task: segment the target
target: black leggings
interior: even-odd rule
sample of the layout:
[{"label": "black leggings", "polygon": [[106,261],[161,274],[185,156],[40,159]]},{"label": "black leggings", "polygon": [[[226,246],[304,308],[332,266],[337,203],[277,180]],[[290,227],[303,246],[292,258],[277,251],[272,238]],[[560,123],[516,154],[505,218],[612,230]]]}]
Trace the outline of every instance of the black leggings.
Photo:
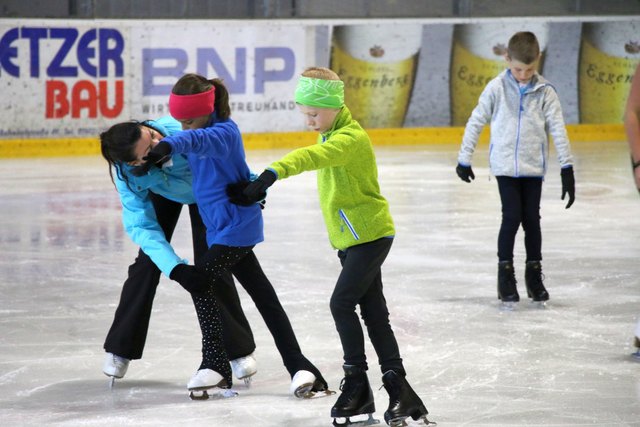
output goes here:
[{"label": "black leggings", "polygon": [[[115,313],[113,322],[105,340],[104,349],[108,352],[130,359],[141,359],[148,330],[154,297],[161,274],[160,270],[141,249],[134,263],[128,268],[128,277],[123,285],[119,303]],[[255,344],[251,329],[240,305],[240,301],[231,274],[225,273],[218,282],[216,296],[224,332],[224,345],[230,359],[246,356],[254,351]],[[166,240],[171,241],[183,204],[172,201],[150,192],[151,198],[159,224],[165,234]],[[196,205],[189,205],[194,256],[196,260],[207,251],[206,232]]]},{"label": "black leggings", "polygon": [[503,176],[496,176],[498,184],[502,207],[502,221],[498,238],[498,255],[499,261],[512,261],[516,235],[521,223],[525,234],[524,238],[526,253],[526,261],[542,261],[541,246],[542,242],[540,222],[540,204],[543,178],[515,178]]},{"label": "black leggings", "polygon": [[[253,246],[247,247],[235,247],[220,245],[213,245],[197,265],[207,271],[214,279],[213,293],[217,292],[218,278],[223,273],[231,271],[253,300],[272,336],[288,372],[292,377],[298,371],[303,369],[314,373],[319,380],[326,384],[319,371],[302,353],[289,319],[280,302],[274,288],[264,273],[253,251]],[[197,311],[206,313],[210,310],[208,306],[210,300],[195,297]],[[205,318],[200,326],[203,330],[214,326],[208,323],[212,320]]]},{"label": "black leggings", "polygon": [[356,312],[356,305],[360,305],[360,313],[366,327],[371,342],[377,354],[382,373],[393,370],[404,376],[404,369],[397,342],[389,321],[389,314],[383,290],[381,267],[392,245],[393,238],[383,238],[375,241],[351,247],[337,253],[343,267],[330,300],[330,308],[343,348],[345,364],[367,366],[363,330]]}]

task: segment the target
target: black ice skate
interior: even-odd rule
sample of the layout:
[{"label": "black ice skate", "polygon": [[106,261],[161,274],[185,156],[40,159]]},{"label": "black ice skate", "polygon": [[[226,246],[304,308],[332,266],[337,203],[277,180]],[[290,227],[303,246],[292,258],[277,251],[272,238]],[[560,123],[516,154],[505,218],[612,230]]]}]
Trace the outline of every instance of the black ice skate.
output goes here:
[{"label": "black ice skate", "polygon": [[541,265],[540,261],[529,261],[526,263],[525,280],[528,296],[533,302],[538,304],[541,308],[545,307],[546,303],[549,299],[549,295],[543,283],[543,279],[544,277],[541,270]]},{"label": "black ice skate", "polygon": [[[375,412],[375,406],[373,392],[368,381],[365,366],[343,365],[345,376],[340,385],[341,394],[331,410],[331,417],[334,417],[333,426],[363,426],[379,424],[379,420],[373,418],[372,414]],[[351,421],[350,417],[356,416],[363,414],[368,414],[368,419],[361,421]],[[335,418],[345,418],[346,420],[342,423],[338,422]]]},{"label": "black ice skate", "polygon": [[500,261],[498,264],[498,278],[497,283],[498,293],[498,297],[501,301],[501,308],[507,310],[514,310],[519,299],[519,295],[517,290],[516,283],[515,274],[512,261]]},{"label": "black ice skate", "polygon": [[390,370],[382,376],[383,385],[389,395],[389,406],[384,415],[385,421],[388,425],[395,427],[406,426],[405,418],[411,417],[414,420],[422,420],[425,425],[437,425],[433,422],[430,422],[427,418],[428,411],[419,397],[407,382],[405,377],[400,375],[394,371]]}]

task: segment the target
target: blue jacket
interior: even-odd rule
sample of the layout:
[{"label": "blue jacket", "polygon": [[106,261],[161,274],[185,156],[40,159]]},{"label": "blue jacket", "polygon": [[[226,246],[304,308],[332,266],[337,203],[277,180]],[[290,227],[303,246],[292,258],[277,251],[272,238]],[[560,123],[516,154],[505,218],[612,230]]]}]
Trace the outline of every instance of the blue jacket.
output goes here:
[{"label": "blue jacket", "polygon": [[246,207],[233,204],[229,201],[226,190],[228,184],[250,179],[251,173],[245,159],[245,154],[241,134],[235,122],[231,119],[219,120],[214,112],[210,126],[205,128],[176,132],[162,140],[172,145],[172,154],[186,154],[193,174],[193,190],[199,210],[207,230],[207,242],[209,246],[216,244],[230,246],[252,246],[263,241],[263,222],[261,209],[258,204]]},{"label": "blue jacket", "polygon": [[462,143],[458,158],[459,164],[469,166],[481,132],[486,123],[491,125],[489,161],[491,173],[496,176],[523,177],[543,177],[547,170],[549,150],[549,142],[548,133],[552,136],[561,168],[570,167],[573,162],[559,98],[553,86],[537,73],[526,87],[521,88],[508,68],[488,83],[481,95],[478,104],[473,111],[466,125]]},{"label": "blue jacket", "polygon": [[[192,176],[186,156],[172,156],[172,165],[161,168],[152,168],[146,176],[137,177],[130,173],[132,167],[126,164],[117,164],[114,180],[121,199],[123,224],[126,232],[130,237],[152,260],[167,277],[177,264],[187,262],[176,254],[158,223],[155,211],[149,196],[149,191],[179,203],[188,204],[195,203],[192,187]],[[169,116],[146,123],[164,135],[170,135],[181,130],[181,124]],[[123,179],[125,175],[128,183]]]}]

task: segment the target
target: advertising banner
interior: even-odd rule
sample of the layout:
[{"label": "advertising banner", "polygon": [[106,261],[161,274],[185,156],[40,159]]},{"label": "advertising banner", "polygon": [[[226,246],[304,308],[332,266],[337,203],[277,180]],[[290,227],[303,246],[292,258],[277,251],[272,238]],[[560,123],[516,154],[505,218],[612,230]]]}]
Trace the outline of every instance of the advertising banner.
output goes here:
[{"label": "advertising banner", "polygon": [[538,71],[550,81],[560,96],[566,123],[620,123],[634,70],[640,59],[640,21],[639,17],[579,18],[521,18],[306,21],[279,20],[261,21],[116,20],[83,21],[0,19],[0,139],[93,137],[114,123],[134,119],[141,120],[168,115],[167,102],[171,87],[183,73],[195,72],[210,78],[221,77],[229,89],[233,117],[245,133],[304,131],[305,126],[293,99],[297,77],[306,67],[315,65],[332,67],[345,82],[345,98],[356,119],[367,128],[430,127],[464,126],[485,85],[507,66],[504,57],[509,38],[517,31],[534,31],[540,43],[543,55]]},{"label": "advertising banner", "polygon": [[302,121],[291,120],[296,106],[293,97],[297,77],[309,61],[305,56],[314,52],[313,42],[307,47],[307,31],[313,28],[291,23],[243,23],[224,21],[74,21],[0,20],[0,86],[2,90],[0,101],[0,138],[57,137],[73,137],[94,136],[112,124],[132,119],[142,120],[168,115],[168,98],[172,85],[184,74],[192,71],[211,78],[221,76],[229,90],[233,117],[246,132],[300,130]]}]

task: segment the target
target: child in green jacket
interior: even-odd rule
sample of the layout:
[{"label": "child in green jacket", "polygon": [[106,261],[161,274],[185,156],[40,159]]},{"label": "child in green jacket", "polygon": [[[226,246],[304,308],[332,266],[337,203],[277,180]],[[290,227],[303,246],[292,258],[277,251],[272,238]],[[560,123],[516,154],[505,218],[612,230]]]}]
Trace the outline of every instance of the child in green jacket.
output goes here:
[{"label": "child in green jacket", "polygon": [[370,422],[375,408],[373,395],[366,373],[368,368],[364,344],[364,334],[355,308],[358,304],[381,367],[383,384],[389,394],[390,402],[384,418],[389,425],[400,425],[408,417],[428,423],[426,407],[405,379],[405,373],[397,342],[389,322],[389,315],[382,288],[381,267],[391,247],[395,231],[387,200],[380,194],[375,156],[369,136],[352,116],[349,110],[344,104],[344,85],[336,73],[327,68],[313,67],[304,71],[296,87],[295,100],[306,119],[308,127],[320,133],[317,144],[292,151],[266,169],[256,181],[239,183],[229,187],[230,200],[239,204],[247,204],[264,199],[267,189],[278,179],[283,179],[308,171],[317,170],[320,204],[332,246],[337,249],[342,269],[330,301],[330,307],[342,345],[344,354],[344,379],[341,387],[342,393],[330,411],[333,418],[347,418],[345,425],[350,423],[349,417],[368,413]]}]

